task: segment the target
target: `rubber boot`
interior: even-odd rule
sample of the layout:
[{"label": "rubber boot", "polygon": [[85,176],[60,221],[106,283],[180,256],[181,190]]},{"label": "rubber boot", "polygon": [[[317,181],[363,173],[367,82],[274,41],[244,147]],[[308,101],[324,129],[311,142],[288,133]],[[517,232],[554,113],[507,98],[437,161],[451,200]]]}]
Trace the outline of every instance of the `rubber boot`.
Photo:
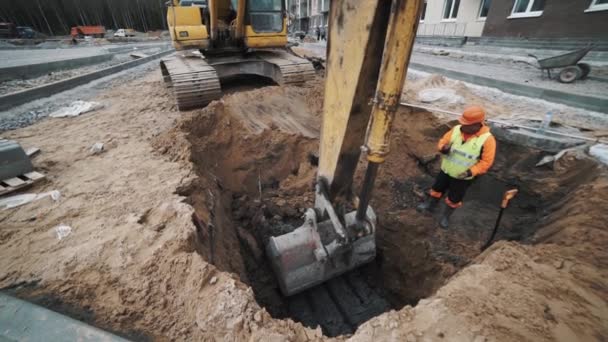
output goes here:
[{"label": "rubber boot", "polygon": [[441,228],[446,229],[448,229],[449,225],[449,219],[455,210],[455,208],[453,208],[447,205],[444,205],[439,224]]},{"label": "rubber boot", "polygon": [[431,196],[427,196],[426,200],[422,203],[417,206],[416,210],[421,213],[428,212],[433,212],[437,205],[439,201],[439,198],[436,198]]}]

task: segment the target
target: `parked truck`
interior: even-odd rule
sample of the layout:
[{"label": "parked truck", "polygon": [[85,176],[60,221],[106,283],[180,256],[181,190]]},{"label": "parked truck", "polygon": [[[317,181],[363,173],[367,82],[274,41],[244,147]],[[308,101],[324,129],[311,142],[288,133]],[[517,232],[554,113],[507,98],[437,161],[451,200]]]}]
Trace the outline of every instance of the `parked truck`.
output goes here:
[{"label": "parked truck", "polygon": [[71,28],[71,36],[74,38],[83,38],[86,36],[90,36],[96,38],[104,38],[106,31],[104,26],[76,26]]},{"label": "parked truck", "polygon": [[12,23],[0,22],[0,38],[6,38],[4,39],[17,38],[18,36],[18,32],[15,24]]}]

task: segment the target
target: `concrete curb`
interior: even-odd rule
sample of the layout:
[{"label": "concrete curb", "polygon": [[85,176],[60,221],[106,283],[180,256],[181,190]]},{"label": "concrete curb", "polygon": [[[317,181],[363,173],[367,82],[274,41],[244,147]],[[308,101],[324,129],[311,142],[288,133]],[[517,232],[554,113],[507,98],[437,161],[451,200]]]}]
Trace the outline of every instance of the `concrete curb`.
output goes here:
[{"label": "concrete curb", "polygon": [[5,95],[0,97],[0,111],[4,111],[22,104],[41,98],[50,96],[55,94],[75,87],[112,74],[134,67],[164,56],[174,52],[174,50],[167,50],[154,55],[120,64],[100,70],[56,82],[25,90]]},{"label": "concrete curb", "polygon": [[5,294],[0,293],[0,341],[7,341],[85,341],[127,342],[129,341],[111,333],[89,325],[66,316],[42,307]]},{"label": "concrete curb", "polygon": [[590,96],[573,94],[560,91],[547,89],[505,81],[490,78],[451,70],[412,62],[410,65],[413,69],[425,72],[441,74],[448,77],[474,84],[484,86],[493,87],[512,94],[540,99],[553,102],[604,113],[608,113],[608,99],[604,99]]},{"label": "concrete curb", "polygon": [[82,66],[106,62],[113,58],[113,54],[102,54],[99,55],[63,60],[45,63],[32,64],[10,67],[4,68],[0,68],[0,81],[24,78],[32,78],[46,74],[57,70],[70,69]]}]

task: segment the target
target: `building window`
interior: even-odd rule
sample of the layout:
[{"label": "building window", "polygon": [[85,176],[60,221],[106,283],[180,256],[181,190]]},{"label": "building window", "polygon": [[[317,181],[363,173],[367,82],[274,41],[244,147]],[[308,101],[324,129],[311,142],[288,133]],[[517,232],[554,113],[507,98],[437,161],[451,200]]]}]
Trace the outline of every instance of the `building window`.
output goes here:
[{"label": "building window", "polygon": [[479,17],[480,19],[484,19],[486,18],[490,8],[492,0],[482,0],[481,3],[479,11]]},{"label": "building window", "polygon": [[592,0],[590,5],[589,8],[584,12],[588,12],[599,11],[608,10],[608,0]]},{"label": "building window", "polygon": [[445,21],[452,21],[456,20],[458,12],[460,1],[461,0],[445,0],[444,4],[443,19]]},{"label": "building window", "polygon": [[423,4],[423,5],[421,13],[420,21],[423,22],[425,20],[425,16],[427,7],[427,1],[425,0]]},{"label": "building window", "polygon": [[507,18],[537,17],[541,16],[543,11],[544,7],[545,0],[516,0],[512,10],[511,15]]}]

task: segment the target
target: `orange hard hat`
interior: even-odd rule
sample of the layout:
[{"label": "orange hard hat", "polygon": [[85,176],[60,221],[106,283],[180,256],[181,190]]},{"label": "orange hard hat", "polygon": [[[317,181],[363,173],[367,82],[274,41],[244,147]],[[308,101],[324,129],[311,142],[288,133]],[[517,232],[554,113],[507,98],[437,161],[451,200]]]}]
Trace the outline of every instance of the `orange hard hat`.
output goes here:
[{"label": "orange hard hat", "polygon": [[482,123],[485,119],[485,112],[483,108],[479,106],[471,106],[466,108],[458,120],[461,124],[465,125],[469,125],[477,123]]}]

